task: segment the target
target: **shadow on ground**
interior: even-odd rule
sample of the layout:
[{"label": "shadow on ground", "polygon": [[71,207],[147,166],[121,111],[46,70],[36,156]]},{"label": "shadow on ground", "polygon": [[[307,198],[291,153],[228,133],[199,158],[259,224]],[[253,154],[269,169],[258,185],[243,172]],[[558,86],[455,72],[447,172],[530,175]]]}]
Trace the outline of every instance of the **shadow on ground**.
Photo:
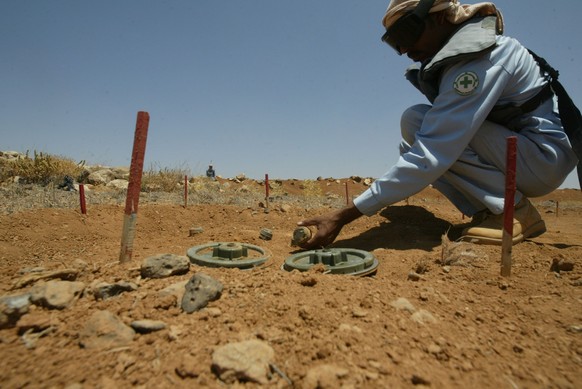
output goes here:
[{"label": "shadow on ground", "polygon": [[418,249],[429,251],[441,244],[443,234],[457,234],[458,227],[453,228],[451,223],[437,217],[423,207],[409,205],[388,207],[379,214],[387,220],[376,227],[370,229],[355,237],[336,241],[331,247],[344,247],[372,251],[376,249],[390,249],[401,250]]}]

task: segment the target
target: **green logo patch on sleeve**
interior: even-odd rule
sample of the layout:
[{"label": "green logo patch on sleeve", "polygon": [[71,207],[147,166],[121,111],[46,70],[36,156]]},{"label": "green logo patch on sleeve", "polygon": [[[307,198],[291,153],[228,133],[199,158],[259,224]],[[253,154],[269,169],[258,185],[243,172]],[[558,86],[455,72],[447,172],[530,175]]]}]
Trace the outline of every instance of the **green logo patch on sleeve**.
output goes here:
[{"label": "green logo patch on sleeve", "polygon": [[454,82],[453,86],[456,92],[461,95],[464,96],[472,94],[479,86],[479,80],[477,75],[473,72],[463,72],[457,76]]}]

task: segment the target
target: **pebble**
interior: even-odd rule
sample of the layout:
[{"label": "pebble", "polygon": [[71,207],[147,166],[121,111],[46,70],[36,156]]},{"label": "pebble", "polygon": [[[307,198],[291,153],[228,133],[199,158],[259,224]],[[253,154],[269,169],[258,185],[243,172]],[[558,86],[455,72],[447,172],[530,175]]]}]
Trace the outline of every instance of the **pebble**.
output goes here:
[{"label": "pebble", "polygon": [[78,259],[73,260],[72,264],[73,268],[74,268],[80,271],[80,272],[84,272],[88,267],[89,266],[87,262],[81,259],[77,258]]},{"label": "pebble", "polygon": [[503,290],[507,290],[509,287],[509,283],[505,281],[502,281],[498,283],[498,285],[499,289]]},{"label": "pebble", "polygon": [[354,326],[351,325],[346,323],[343,323],[338,326],[339,331],[353,332],[358,333],[362,333],[362,331],[360,327]]},{"label": "pebble", "polygon": [[414,312],[411,316],[411,320],[420,324],[423,324],[436,323],[436,318],[429,312],[425,310],[421,309],[416,312]]},{"label": "pebble", "polygon": [[105,300],[121,294],[121,293],[134,291],[138,289],[138,286],[134,283],[125,281],[122,281],[112,284],[101,282],[92,287],[93,294],[96,300]]},{"label": "pebble", "polygon": [[222,315],[222,311],[218,308],[214,307],[209,307],[205,309],[210,317],[218,317]]},{"label": "pebble", "polygon": [[415,374],[411,377],[411,381],[413,385],[422,385],[429,386],[431,385],[430,381],[419,375]]},{"label": "pebble", "polygon": [[302,387],[306,389],[332,388],[353,387],[350,385],[343,385],[342,381],[350,376],[350,371],[344,367],[331,364],[322,364],[324,365],[315,366],[310,368],[305,377]]},{"label": "pebble", "polygon": [[368,312],[367,311],[360,308],[354,308],[352,312],[352,316],[356,318],[362,318],[367,316],[368,314]]},{"label": "pebble", "polygon": [[175,369],[176,374],[181,378],[195,378],[201,375],[203,371],[202,364],[192,356],[187,354],[180,359],[179,364]]},{"label": "pebble", "polygon": [[166,324],[162,321],[158,321],[154,320],[145,319],[143,320],[138,320],[131,322],[130,326],[137,332],[143,334],[149,333],[161,330],[166,328]]},{"label": "pebble", "polygon": [[271,240],[273,236],[273,231],[267,228],[263,228],[260,230],[259,237],[260,239],[265,240]]},{"label": "pebble", "polygon": [[521,345],[517,344],[515,344],[512,348],[515,353],[520,354],[524,352],[525,351],[523,347]]},{"label": "pebble", "polygon": [[203,227],[193,227],[189,229],[189,235],[190,237],[203,233],[204,231]]},{"label": "pebble", "polygon": [[570,261],[566,260],[562,258],[553,258],[550,270],[551,271],[558,273],[562,271],[568,272],[569,271],[573,271],[574,267],[574,263]]},{"label": "pebble", "polygon": [[167,336],[169,341],[174,341],[179,340],[184,331],[183,327],[179,326],[171,325],[168,332]]},{"label": "pebble", "polygon": [[412,303],[410,303],[410,301],[405,298],[401,297],[391,302],[391,306],[397,309],[397,310],[401,310],[406,311],[412,313],[416,311],[416,309]]},{"label": "pebble", "polygon": [[43,267],[34,267],[32,268],[23,268],[18,271],[18,274],[23,275],[23,274],[34,273],[41,273],[46,271],[47,270]]},{"label": "pebble", "polygon": [[432,354],[438,354],[442,352],[442,348],[438,345],[433,343],[428,346],[427,351]]}]

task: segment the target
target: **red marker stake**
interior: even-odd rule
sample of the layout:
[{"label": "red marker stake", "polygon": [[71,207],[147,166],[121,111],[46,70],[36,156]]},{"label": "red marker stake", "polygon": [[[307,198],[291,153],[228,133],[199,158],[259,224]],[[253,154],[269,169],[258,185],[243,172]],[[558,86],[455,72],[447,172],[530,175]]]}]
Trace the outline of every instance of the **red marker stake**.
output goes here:
[{"label": "red marker stake", "polygon": [[346,205],[349,205],[349,200],[348,187],[348,183],[346,180],[345,184],[345,188],[346,200]]},{"label": "red marker stake", "polygon": [[149,114],[146,112],[138,111],[134,140],[130,171],[130,176],[126,201],[120,256],[120,263],[131,261],[133,250],[133,240],[134,240],[139,198],[145,153],[149,120]]},{"label": "red marker stake", "polygon": [[266,195],[265,199],[266,201],[266,205],[265,212],[269,212],[269,181],[268,174],[265,174],[265,189]]},{"label": "red marker stake", "polygon": [[87,211],[86,210],[86,204],[85,197],[84,186],[85,185],[81,184],[79,186],[79,191],[80,203],[81,213],[84,215],[86,215]]},{"label": "red marker stake", "polygon": [[511,257],[512,251],[513,225],[514,207],[514,201],[516,189],[516,167],[517,145],[517,136],[511,136],[507,138],[506,165],[505,196],[504,207],[504,225],[502,238],[501,275],[508,278],[511,274],[512,259]]},{"label": "red marker stake", "polygon": [[187,208],[188,200],[188,182],[187,175],[185,175],[184,180],[184,207]]}]

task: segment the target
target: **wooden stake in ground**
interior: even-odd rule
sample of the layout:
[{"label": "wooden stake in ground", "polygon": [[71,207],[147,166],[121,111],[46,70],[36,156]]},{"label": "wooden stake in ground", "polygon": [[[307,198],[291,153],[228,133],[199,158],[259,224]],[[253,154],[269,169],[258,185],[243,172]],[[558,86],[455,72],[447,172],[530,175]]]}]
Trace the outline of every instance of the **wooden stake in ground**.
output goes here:
[{"label": "wooden stake in ground", "polygon": [[86,215],[87,211],[86,210],[86,202],[84,189],[84,185],[80,183],[79,188],[80,205],[81,213],[84,215]]},{"label": "wooden stake in ground", "polygon": [[146,112],[138,111],[134,140],[130,171],[129,186],[128,186],[122,235],[120,258],[120,263],[131,261],[133,250],[133,242],[135,235],[135,228],[136,224],[139,198],[145,153],[149,120],[149,114]]},{"label": "wooden stake in ground", "polygon": [[188,179],[186,174],[184,177],[184,208],[187,208],[188,202]]},{"label": "wooden stake in ground", "polygon": [[265,174],[265,191],[266,195],[265,199],[266,203],[265,207],[265,213],[268,213],[269,211],[269,181],[268,174]]},{"label": "wooden stake in ground", "polygon": [[346,205],[349,205],[349,200],[348,187],[348,183],[346,180],[345,184],[345,188],[346,200]]},{"label": "wooden stake in ground", "polygon": [[504,223],[502,239],[501,272],[502,276],[507,277],[511,276],[512,256],[511,258],[512,250],[514,206],[516,187],[516,166],[517,144],[517,136],[511,136],[507,138],[506,165],[505,190],[504,215]]}]

